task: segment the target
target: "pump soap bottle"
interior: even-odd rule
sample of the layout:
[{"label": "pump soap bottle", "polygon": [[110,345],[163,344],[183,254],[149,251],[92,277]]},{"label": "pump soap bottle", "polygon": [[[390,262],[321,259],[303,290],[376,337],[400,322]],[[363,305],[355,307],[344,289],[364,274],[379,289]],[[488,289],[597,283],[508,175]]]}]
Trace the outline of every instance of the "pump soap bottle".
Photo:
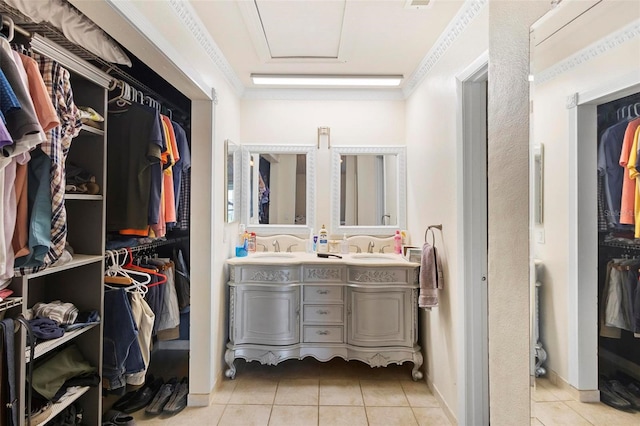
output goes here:
[{"label": "pump soap bottle", "polygon": [[328,251],[328,233],[326,229],[324,224],[323,224],[321,230],[319,231],[318,246],[318,253],[327,253]]}]

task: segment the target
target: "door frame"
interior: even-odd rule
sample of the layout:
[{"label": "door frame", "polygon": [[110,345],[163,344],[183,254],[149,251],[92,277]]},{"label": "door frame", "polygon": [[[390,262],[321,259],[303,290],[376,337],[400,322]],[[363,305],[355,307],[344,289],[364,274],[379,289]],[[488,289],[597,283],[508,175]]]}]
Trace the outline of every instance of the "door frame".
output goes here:
[{"label": "door frame", "polygon": [[578,390],[580,402],[593,402],[599,400],[598,381],[598,270],[597,204],[597,106],[640,91],[640,72],[634,72],[628,75],[568,96],[567,101],[569,133],[569,197],[568,220],[569,227],[567,288],[568,292],[568,381],[571,386]]},{"label": "door frame", "polygon": [[457,218],[458,238],[457,242],[459,263],[458,270],[458,292],[461,296],[458,311],[459,324],[457,373],[458,405],[457,421],[459,425],[472,424],[489,424],[488,336],[487,277],[488,252],[487,245],[488,232],[487,217],[487,107],[488,51],[485,51],[461,72],[456,75],[457,93],[457,177],[456,193],[458,210]]}]

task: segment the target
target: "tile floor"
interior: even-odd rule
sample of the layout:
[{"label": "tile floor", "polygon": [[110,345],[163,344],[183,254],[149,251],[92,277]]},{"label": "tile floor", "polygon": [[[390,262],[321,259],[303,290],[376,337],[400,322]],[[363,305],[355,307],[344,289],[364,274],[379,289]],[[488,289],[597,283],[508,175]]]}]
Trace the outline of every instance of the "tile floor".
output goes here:
[{"label": "tile floor", "polygon": [[[451,424],[437,401],[424,382],[412,382],[411,377],[411,363],[372,369],[361,362],[346,362],[337,358],[324,364],[308,357],[302,361],[290,360],[275,366],[268,366],[236,360],[237,374],[235,380],[224,380],[209,407],[189,407],[175,416],[147,416],[142,409],[133,415],[140,426],[173,425],[235,425],[240,426],[263,425],[289,425],[302,426],[313,425],[348,426],[371,425],[393,426],[426,425],[443,426]],[[616,410],[601,403],[581,403],[574,400],[569,392],[556,386],[542,377],[531,390],[531,426],[582,426],[611,426],[640,425],[640,413],[629,413]],[[186,374],[187,357],[183,354],[163,350],[162,362],[152,362],[152,366],[162,365],[167,376],[181,376]],[[157,369],[153,374],[160,375]]]},{"label": "tile floor", "polygon": [[398,426],[421,425],[447,425],[451,424],[424,381],[414,382],[411,378],[411,363],[399,366],[395,365],[384,368],[372,368],[360,362],[346,362],[338,358],[324,364],[310,358],[301,361],[289,360],[275,366],[263,366],[256,362],[248,363],[241,360],[235,361],[238,368],[235,380],[225,380],[214,396],[213,404],[208,407],[188,407],[177,415],[152,417],[146,415],[143,410],[133,414],[139,426],[167,425],[236,425],[240,426],[263,425],[293,425],[298,426],[315,425],[348,426],[371,425]]},{"label": "tile floor", "polygon": [[531,426],[538,426],[542,425],[547,426],[565,425],[574,426],[622,426],[631,425],[636,426],[640,425],[640,412],[630,413],[614,409],[602,403],[583,403],[575,401],[569,392],[554,385],[545,378],[538,378],[531,394]]}]

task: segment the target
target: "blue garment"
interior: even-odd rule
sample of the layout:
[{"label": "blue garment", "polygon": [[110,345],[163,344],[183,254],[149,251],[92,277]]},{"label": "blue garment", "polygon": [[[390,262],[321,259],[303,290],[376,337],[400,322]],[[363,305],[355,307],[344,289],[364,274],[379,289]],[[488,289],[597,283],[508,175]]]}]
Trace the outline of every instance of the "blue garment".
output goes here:
[{"label": "blue garment", "polygon": [[108,390],[116,389],[126,386],[125,374],[135,373],[143,371],[145,367],[137,337],[138,331],[132,315],[131,308],[126,292],[122,289],[118,289],[105,292],[104,297],[104,320],[103,343],[103,378],[108,379]]},{"label": "blue garment", "polygon": [[52,208],[50,186],[50,175],[51,159],[37,146],[31,153],[31,159],[28,164],[28,211],[30,212],[29,223],[29,254],[15,259],[15,266],[20,268],[27,267],[35,267],[43,265],[44,258],[49,249],[51,242],[51,226]]},{"label": "blue garment", "polygon": [[6,125],[6,114],[10,112],[15,110],[19,110],[21,106],[16,96],[16,95],[2,70],[0,68],[0,117]]},{"label": "blue garment", "polygon": [[176,212],[178,212],[180,199],[182,173],[191,167],[191,156],[186,133],[180,125],[172,121],[173,130],[174,129],[178,151],[180,157],[173,167],[173,180],[175,204]]},{"label": "blue garment", "polygon": [[620,166],[619,162],[625,133],[628,123],[627,119],[606,129],[601,138],[598,150],[598,172],[604,176],[605,186],[605,199],[607,206],[605,213],[606,219],[610,226],[617,227],[620,225],[620,211],[621,203],[623,178],[625,169]]}]

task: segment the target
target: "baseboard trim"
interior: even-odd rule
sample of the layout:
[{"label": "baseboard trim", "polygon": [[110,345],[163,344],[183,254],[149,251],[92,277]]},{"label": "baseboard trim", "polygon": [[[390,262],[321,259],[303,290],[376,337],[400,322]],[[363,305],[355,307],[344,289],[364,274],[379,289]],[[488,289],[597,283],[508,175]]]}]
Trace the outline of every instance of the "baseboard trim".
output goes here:
[{"label": "baseboard trim", "polygon": [[451,409],[442,396],[438,389],[434,384],[430,377],[427,374],[426,381],[428,387],[431,391],[438,401],[445,414],[449,420],[453,425],[458,425],[457,419],[455,415]]},{"label": "baseboard trim", "polygon": [[188,396],[188,401],[187,405],[193,407],[197,406],[200,407],[204,407],[209,406],[212,398],[212,393],[200,394],[196,394],[190,393]]},{"label": "baseboard trim", "polygon": [[549,369],[547,376],[548,380],[557,387],[568,391],[569,393],[575,401],[584,402],[600,402],[600,393],[598,389],[592,390],[581,390],[577,389],[568,383],[565,379],[561,377],[554,371]]}]

